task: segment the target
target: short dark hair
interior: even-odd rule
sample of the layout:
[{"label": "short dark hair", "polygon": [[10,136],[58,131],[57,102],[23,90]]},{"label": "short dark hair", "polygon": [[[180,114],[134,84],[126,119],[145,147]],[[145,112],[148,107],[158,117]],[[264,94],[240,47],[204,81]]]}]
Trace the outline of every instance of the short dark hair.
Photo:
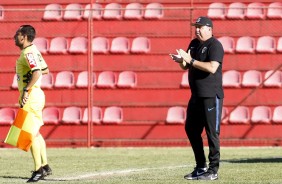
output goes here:
[{"label": "short dark hair", "polygon": [[28,41],[32,42],[34,39],[36,35],[36,33],[35,28],[30,25],[24,25],[20,26],[20,27],[17,32],[21,32],[22,35],[26,35],[28,40]]}]

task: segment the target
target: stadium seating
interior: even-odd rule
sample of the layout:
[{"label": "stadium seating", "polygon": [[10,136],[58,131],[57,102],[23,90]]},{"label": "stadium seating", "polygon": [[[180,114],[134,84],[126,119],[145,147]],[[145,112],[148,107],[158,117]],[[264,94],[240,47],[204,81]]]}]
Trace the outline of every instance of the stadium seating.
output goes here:
[{"label": "stadium seating", "polygon": [[119,20],[122,19],[122,5],[117,3],[111,3],[106,5],[104,10],[103,17],[105,19],[115,19]]},{"label": "stadium seating", "polygon": [[6,108],[0,108],[0,125],[11,125],[13,122],[16,116],[16,112],[15,109],[8,107],[4,107]]},{"label": "stadium seating", "polygon": [[100,54],[105,54],[109,52],[110,48],[110,44],[108,39],[105,37],[95,37],[97,38],[93,38],[92,41],[92,50],[95,54],[102,53]]},{"label": "stadium seating", "polygon": [[282,3],[280,2],[273,2],[269,4],[267,11],[267,18],[270,19],[281,19],[282,17]]},{"label": "stadium seating", "polygon": [[69,53],[74,54],[86,54],[87,52],[87,38],[83,37],[75,37],[73,38],[72,38],[69,49]]},{"label": "stadium seating", "polygon": [[249,108],[245,106],[237,106],[236,108],[231,111],[230,110],[229,122],[232,123],[241,124],[245,124],[250,123],[250,115]]},{"label": "stadium seating", "polygon": [[47,6],[46,4],[45,10],[43,16],[43,20],[50,21],[56,20],[57,21],[62,20],[63,16],[62,7],[60,4],[48,4]]},{"label": "stadium seating", "polygon": [[230,53],[230,54],[234,53],[235,49],[235,43],[234,38],[228,36],[224,36],[219,38],[218,39],[221,43],[224,49],[225,54],[226,53]]},{"label": "stadium seating", "polygon": [[270,70],[265,73],[264,80],[265,80],[263,85],[266,87],[281,87],[282,85],[282,72],[278,70],[276,71]]},{"label": "stadium seating", "polygon": [[272,118],[272,122],[277,123],[282,123],[282,106],[278,106],[274,108]]},{"label": "stadium seating", "polygon": [[239,71],[235,70],[228,70],[230,71],[225,71],[223,74],[223,87],[231,87],[240,88],[241,86],[241,75]]},{"label": "stadium seating", "polygon": [[96,86],[99,88],[115,88],[116,86],[117,81],[116,76],[116,74],[114,72],[110,71],[104,71],[99,74],[98,79]]},{"label": "stadium seating", "polygon": [[83,15],[83,8],[81,4],[71,3],[73,4],[68,4],[66,7],[66,9],[64,13],[63,18],[65,20],[81,20]]},{"label": "stadium seating", "polygon": [[260,71],[256,70],[250,70],[246,71],[243,75],[242,82],[242,86],[245,87],[258,87],[262,82],[262,75]]},{"label": "stadium seating", "polygon": [[41,86],[41,88],[46,89],[52,89],[54,84],[54,78],[52,73],[50,73],[42,75]]},{"label": "stadium seating", "polygon": [[119,74],[117,83],[117,87],[122,88],[132,88],[137,86],[137,74],[135,72],[131,71],[124,71]]},{"label": "stadium seating", "polygon": [[246,18],[251,19],[264,19],[266,16],[265,10],[264,6],[266,6],[262,3],[256,2],[254,2],[247,5],[246,15]]},{"label": "stadium seating", "polygon": [[111,54],[112,53],[119,54],[125,54],[129,53],[130,47],[129,39],[125,37],[117,37],[113,39],[112,42],[110,49]]},{"label": "stadium seating", "polygon": [[222,108],[221,121],[222,124],[227,124],[229,119],[228,108],[227,107],[224,107]]},{"label": "stadium seating", "polygon": [[59,108],[55,107],[47,107],[43,109],[43,120],[44,124],[54,124],[56,125],[60,123],[60,112]]},{"label": "stadium seating", "polygon": [[275,53],[276,49],[276,42],[274,37],[270,36],[262,36],[257,39],[256,52],[263,53]]},{"label": "stadium seating", "polygon": [[4,18],[4,7],[2,6],[0,6],[0,20],[3,20]]},{"label": "stadium seating", "polygon": [[271,121],[272,116],[271,115],[271,111],[270,107],[264,106],[258,106],[254,107],[254,108],[252,112],[251,121],[253,123],[270,123]]},{"label": "stadium seating", "polygon": [[64,37],[54,37],[56,38],[52,38],[50,42],[50,47],[48,52],[52,54],[67,54],[68,50],[68,40]]},{"label": "stadium seating", "polygon": [[49,43],[48,39],[47,39],[44,37],[37,37],[33,40],[33,44],[36,45],[37,49],[42,53],[40,54],[47,54],[49,47]]},{"label": "stadium seating", "polygon": [[183,107],[177,106],[173,106],[175,107],[170,107],[168,110],[166,118],[166,123],[170,124],[181,123],[179,124],[184,124],[186,119],[186,109]]},{"label": "stadium seating", "polygon": [[[87,88],[88,86],[88,71],[83,71],[79,73],[77,78],[76,85],[77,88]],[[96,75],[93,71],[92,78],[92,86],[94,87],[96,84]]]},{"label": "stadium seating", "polygon": [[[93,19],[97,20],[101,20],[103,16],[103,14],[102,5],[97,3],[93,3],[92,6],[92,15],[91,15]],[[91,4],[87,4],[85,7],[83,17],[84,19],[88,19],[90,15]]]},{"label": "stadium seating", "polygon": [[277,45],[277,50],[278,52],[282,52],[282,37],[279,37]]},{"label": "stadium seating", "polygon": [[136,19],[141,20],[143,17],[144,16],[143,5],[139,3],[130,3],[126,5],[124,15],[124,19]]},{"label": "stadium seating", "polygon": [[109,107],[108,107],[104,110],[103,123],[110,124],[118,124],[122,122],[123,120],[123,111],[121,107],[113,106]]},{"label": "stadium seating", "polygon": [[243,19],[241,20],[245,19],[245,17],[246,5],[244,3],[238,2],[234,2],[230,4],[228,8],[226,17],[229,19]]},{"label": "stadium seating", "polygon": [[62,123],[65,124],[80,124],[82,116],[82,113],[81,108],[73,106],[69,107],[66,107],[63,112],[62,119]]},{"label": "stadium seating", "polygon": [[184,72],[182,75],[181,82],[180,86],[184,88],[188,88],[189,87],[188,76],[188,71]]},{"label": "stadium seating", "polygon": [[254,53],[255,51],[255,39],[253,37],[245,36],[241,36],[243,37],[238,38],[236,46],[236,52],[241,53]]},{"label": "stadium seating", "polygon": [[[100,107],[93,106],[92,109],[92,120],[91,122],[95,124],[100,124],[102,121],[102,111]],[[83,113],[82,122],[83,123],[87,123],[88,121],[88,108],[85,108]]]},{"label": "stadium seating", "polygon": [[18,89],[17,75],[15,74],[13,78],[13,80],[11,86],[12,89]]},{"label": "stadium seating", "polygon": [[75,82],[74,81],[74,74],[72,72],[68,71],[62,71],[57,73],[56,78],[54,85],[55,88],[70,88],[74,87]]},{"label": "stadium seating", "polygon": [[212,19],[225,19],[226,13],[226,5],[224,3],[218,2],[214,2],[209,5],[207,16]]},{"label": "stadium seating", "polygon": [[151,45],[150,41],[151,40],[146,37],[138,37],[133,39],[131,49],[131,53],[146,53],[150,52]]},{"label": "stadium seating", "polygon": [[146,5],[144,17],[146,19],[160,19],[164,17],[164,14],[163,5],[159,3],[150,3]]}]

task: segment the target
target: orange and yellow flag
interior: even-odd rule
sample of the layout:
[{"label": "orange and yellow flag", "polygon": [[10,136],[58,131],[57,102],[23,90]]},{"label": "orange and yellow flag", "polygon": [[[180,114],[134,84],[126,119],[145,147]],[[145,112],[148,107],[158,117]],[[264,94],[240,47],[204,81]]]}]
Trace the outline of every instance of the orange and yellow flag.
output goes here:
[{"label": "orange and yellow flag", "polygon": [[11,126],[9,131],[4,142],[11,145],[16,147],[25,151],[29,151],[30,148],[34,137],[35,137],[38,132],[40,127],[38,123],[38,118],[32,113],[26,111],[21,108],[18,112],[16,117],[12,125]]}]

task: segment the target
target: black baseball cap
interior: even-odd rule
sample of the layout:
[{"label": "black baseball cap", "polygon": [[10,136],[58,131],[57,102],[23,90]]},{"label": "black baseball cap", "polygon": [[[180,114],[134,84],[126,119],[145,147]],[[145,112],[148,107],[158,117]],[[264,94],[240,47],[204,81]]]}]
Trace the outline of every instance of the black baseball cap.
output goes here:
[{"label": "black baseball cap", "polygon": [[213,26],[212,20],[207,17],[202,16],[198,18],[195,23],[190,24],[193,26],[199,25],[202,26],[214,27]]}]

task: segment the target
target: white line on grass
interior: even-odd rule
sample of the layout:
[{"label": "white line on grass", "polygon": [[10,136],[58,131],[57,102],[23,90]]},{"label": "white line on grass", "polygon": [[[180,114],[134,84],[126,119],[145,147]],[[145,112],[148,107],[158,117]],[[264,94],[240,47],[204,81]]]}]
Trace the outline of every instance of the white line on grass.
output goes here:
[{"label": "white line on grass", "polygon": [[96,177],[110,176],[115,175],[127,174],[141,172],[152,170],[172,169],[179,168],[183,168],[189,166],[187,165],[178,165],[180,166],[175,166],[159,167],[149,168],[131,169],[119,170],[109,171],[93,173],[86,174],[80,175],[73,177],[54,178],[50,179],[52,180],[59,181],[65,181],[78,180],[91,178]]}]

